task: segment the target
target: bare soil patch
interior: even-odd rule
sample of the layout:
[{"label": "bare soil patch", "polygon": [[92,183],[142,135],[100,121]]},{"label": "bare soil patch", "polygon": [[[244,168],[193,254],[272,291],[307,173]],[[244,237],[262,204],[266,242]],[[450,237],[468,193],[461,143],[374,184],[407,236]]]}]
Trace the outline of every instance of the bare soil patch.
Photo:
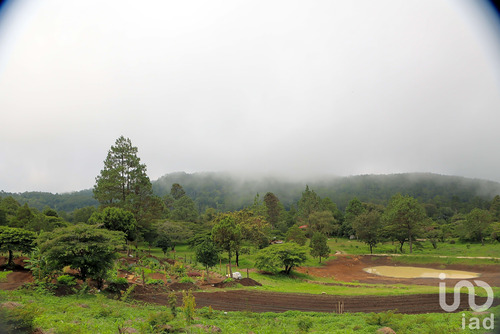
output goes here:
[{"label": "bare soil patch", "polygon": [[[375,266],[406,266],[421,267],[437,269],[447,269],[477,272],[481,274],[479,279],[485,281],[491,286],[500,286],[500,265],[465,265],[459,264],[445,265],[437,263],[432,264],[404,264],[393,261],[391,257],[356,255],[342,255],[336,255],[336,259],[328,261],[321,267],[298,267],[296,271],[318,277],[332,277],[336,280],[344,282],[353,282],[379,284],[399,284],[422,285],[428,285],[437,286],[441,280],[433,278],[398,278],[384,277],[363,271],[364,268]],[[452,284],[459,281],[458,279],[447,279],[446,281]]]},{"label": "bare soil patch", "polygon": [[[299,294],[266,292],[242,290],[233,290],[229,291],[205,292],[193,292],[198,308],[211,306],[213,309],[225,311],[276,312],[284,312],[290,310],[295,310],[307,312],[319,312],[340,313],[341,307],[344,312],[382,312],[390,310],[400,313],[410,314],[429,313],[440,313],[444,312],[440,307],[438,294],[429,294],[394,296],[345,296],[323,295]],[[168,305],[168,294],[158,294],[154,295],[138,295],[134,298],[144,302]],[[465,294],[461,298],[461,303],[456,312],[460,312],[469,309],[467,298]],[[447,294],[447,301],[449,305],[453,302],[453,295]],[[486,297],[478,297],[476,303],[481,304],[485,302]],[[496,299],[493,305],[500,305],[500,300]],[[178,294],[178,305],[182,300],[182,296]]]}]

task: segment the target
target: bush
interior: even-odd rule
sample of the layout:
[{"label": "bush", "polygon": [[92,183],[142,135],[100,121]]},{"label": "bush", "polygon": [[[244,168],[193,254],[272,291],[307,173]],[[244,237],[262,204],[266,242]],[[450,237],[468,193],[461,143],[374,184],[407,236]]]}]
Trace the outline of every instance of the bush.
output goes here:
[{"label": "bush", "polygon": [[144,283],[147,285],[163,285],[164,283],[164,281],[160,279],[149,279]]},{"label": "bush", "polygon": [[300,317],[297,323],[298,328],[300,333],[307,333],[312,327],[313,323],[311,319],[304,317]]},{"label": "bush", "polygon": [[181,283],[194,283],[193,279],[189,277],[183,277],[178,281]]},{"label": "bush", "polygon": [[71,286],[75,286],[76,284],[75,278],[73,276],[67,275],[62,275],[58,277],[57,276],[57,280],[58,284],[62,285]]}]

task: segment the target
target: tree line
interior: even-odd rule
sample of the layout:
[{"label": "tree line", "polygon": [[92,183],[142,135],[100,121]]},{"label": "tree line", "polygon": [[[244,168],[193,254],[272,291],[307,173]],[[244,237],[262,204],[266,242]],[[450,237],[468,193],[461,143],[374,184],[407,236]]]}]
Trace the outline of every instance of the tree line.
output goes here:
[{"label": "tree line", "polygon": [[366,202],[352,197],[343,211],[327,196],[321,196],[307,184],[298,200],[287,208],[274,192],[266,192],[264,196],[255,195],[251,204],[238,210],[224,211],[209,206],[201,214],[195,202],[179,182],[172,184],[169,192],[160,197],[154,193],[152,184],[138,155],[138,150],[129,139],[122,136],[111,147],[104,161],[104,167],[96,178],[93,193],[99,207],[89,206],[72,211],[70,221],[48,206],[41,211],[18,202],[11,196],[0,198],[0,250],[9,253],[9,265],[13,266],[12,251],[32,252],[32,265],[45,275],[68,265],[78,270],[83,278],[89,277],[102,281],[117,255],[117,249],[128,250],[142,242],[152,247],[160,247],[165,253],[173,251],[178,243],[189,243],[195,250],[198,261],[208,268],[214,264],[222,253],[226,253],[230,267],[233,259],[237,266],[241,256],[253,249],[258,250],[256,265],[259,269],[276,272],[281,270],[287,273],[305,261],[307,252],[320,260],[329,256],[328,238],[335,237],[357,238],[367,244],[371,253],[378,243],[388,240],[398,243],[400,253],[404,250],[403,245],[408,244],[410,254],[422,239],[428,240],[434,247],[451,237],[474,242],[498,242],[500,238],[500,195],[466,212],[419,201],[413,196],[395,193],[386,205],[375,202]]}]

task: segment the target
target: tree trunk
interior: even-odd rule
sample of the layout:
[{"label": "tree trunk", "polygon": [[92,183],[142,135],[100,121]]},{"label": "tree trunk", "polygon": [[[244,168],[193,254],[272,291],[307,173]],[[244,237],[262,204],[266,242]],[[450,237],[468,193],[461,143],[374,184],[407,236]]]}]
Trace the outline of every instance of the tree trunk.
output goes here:
[{"label": "tree trunk", "polygon": [[412,236],[409,232],[409,237],[408,235],[409,240],[410,254],[412,253]]},{"label": "tree trunk", "polygon": [[8,252],[8,262],[7,267],[9,268],[13,268],[14,266],[13,258],[13,254],[12,250],[9,249]]},{"label": "tree trunk", "polygon": [[403,241],[399,241],[400,243],[400,253],[403,253],[403,251],[404,239]]},{"label": "tree trunk", "polygon": [[239,267],[239,252],[240,251],[236,250],[235,258],[236,266]]},{"label": "tree trunk", "polygon": [[373,254],[372,249],[373,246],[371,244],[369,245],[370,249],[370,254]]}]

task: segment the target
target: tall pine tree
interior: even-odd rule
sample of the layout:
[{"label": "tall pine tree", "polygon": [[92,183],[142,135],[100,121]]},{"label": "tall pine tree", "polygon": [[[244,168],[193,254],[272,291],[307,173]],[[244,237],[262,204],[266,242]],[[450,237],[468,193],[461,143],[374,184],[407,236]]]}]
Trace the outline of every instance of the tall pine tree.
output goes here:
[{"label": "tall pine tree", "polygon": [[139,228],[143,229],[148,227],[152,219],[159,217],[163,208],[162,201],[152,193],[152,185],[149,178],[146,174],[146,164],[141,164],[140,159],[137,155],[138,149],[133,146],[130,139],[121,136],[116,140],[115,145],[111,147],[104,163],[104,168],[96,178],[96,183],[93,190],[94,196],[103,207],[118,207],[132,212],[139,225]]}]

